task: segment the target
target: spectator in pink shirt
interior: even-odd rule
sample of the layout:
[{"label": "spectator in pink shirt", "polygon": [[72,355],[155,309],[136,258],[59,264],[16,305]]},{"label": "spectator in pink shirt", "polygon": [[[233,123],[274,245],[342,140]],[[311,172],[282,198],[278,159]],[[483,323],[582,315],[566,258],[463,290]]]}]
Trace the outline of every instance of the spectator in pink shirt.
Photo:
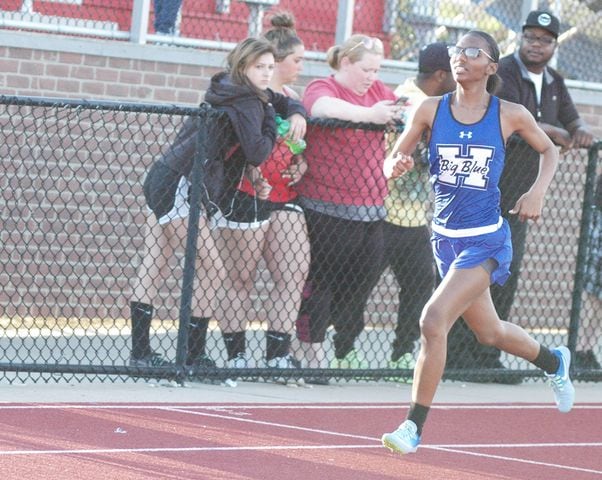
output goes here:
[{"label": "spectator in pink shirt", "polygon": [[[354,349],[354,341],[364,328],[363,315],[370,292],[378,279],[383,245],[382,221],[385,216],[384,199],[387,189],[382,167],[385,151],[384,132],[380,130],[316,126],[308,129],[306,157],[308,170],[297,187],[307,220],[311,251],[311,265],[297,324],[297,335],[306,348],[306,357],[311,367],[324,367],[325,355],[323,347],[327,328],[331,325],[335,327],[333,368],[363,368],[367,365]],[[363,35],[353,35],[346,41],[329,49],[326,60],[336,73],[326,78],[314,80],[306,88],[303,99],[304,106],[312,117],[383,125],[393,121],[400,113],[401,106],[396,104],[394,92],[377,78],[384,55],[383,44],[379,39]]]}]

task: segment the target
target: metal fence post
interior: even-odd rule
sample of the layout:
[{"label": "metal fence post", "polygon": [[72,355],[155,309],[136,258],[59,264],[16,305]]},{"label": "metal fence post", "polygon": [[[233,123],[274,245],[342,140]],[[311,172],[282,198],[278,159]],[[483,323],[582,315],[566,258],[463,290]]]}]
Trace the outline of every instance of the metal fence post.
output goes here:
[{"label": "metal fence post", "polygon": [[146,44],[146,39],[148,31],[148,24],[150,13],[150,0],[134,0],[132,12],[131,30],[130,41],[139,44]]},{"label": "metal fence post", "polygon": [[335,44],[341,44],[351,35],[353,30],[354,8],[355,0],[339,0],[335,38]]},{"label": "metal fence post", "polygon": [[249,16],[248,25],[249,23],[248,34],[249,37],[256,37],[260,36],[263,29],[263,24],[262,22],[265,11],[272,6],[278,5],[280,0],[240,0],[245,3],[246,3],[249,9]]},{"label": "metal fence post", "polygon": [[588,151],[588,160],[584,190],[578,247],[574,280],[568,338],[568,348],[573,352],[575,351],[579,333],[580,320],[584,285],[584,278],[586,263],[586,257],[590,234],[589,226],[591,226],[594,197],[594,192],[596,177],[597,162],[599,150],[602,146],[600,142],[591,147]]},{"label": "metal fence post", "polygon": [[184,365],[187,353],[188,329],[190,321],[196,269],[197,245],[199,233],[199,223],[201,204],[201,192],[203,160],[206,155],[206,143],[205,124],[208,118],[199,111],[197,119],[197,127],[198,131],[197,142],[190,179],[191,183],[190,192],[190,207],[182,281],[182,289],[179,316],[179,323],[176,353],[176,364],[179,368]]}]

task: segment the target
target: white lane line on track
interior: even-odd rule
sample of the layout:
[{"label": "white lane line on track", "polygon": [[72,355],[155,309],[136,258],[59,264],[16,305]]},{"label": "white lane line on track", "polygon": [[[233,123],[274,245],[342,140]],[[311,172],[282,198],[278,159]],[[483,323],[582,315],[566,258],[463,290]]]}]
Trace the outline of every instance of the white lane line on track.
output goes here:
[{"label": "white lane line on track", "polygon": [[[306,431],[312,433],[316,433],[365,440],[371,440],[380,442],[380,438],[371,437],[319,429],[298,426],[248,418],[235,417],[225,414],[201,412],[178,408],[165,407],[164,410],[199,416],[224,419],[240,422],[288,429]],[[602,447],[602,442],[585,442],[581,443],[532,443],[510,444],[471,444],[435,445],[431,447],[440,448],[526,448],[533,447],[537,448],[544,447],[567,447],[572,446],[595,447]]]},{"label": "white lane line on track", "polygon": [[253,419],[237,417],[215,413],[210,413],[194,411],[176,408],[165,408],[167,411],[183,413],[191,415],[216,418],[254,424],[259,425],[282,428],[293,430],[303,431],[312,433],[316,433],[334,436],[352,438],[360,440],[379,441],[381,440],[373,437],[336,432],[292,425]]},{"label": "white lane line on track", "polygon": [[[327,404],[321,405],[289,404],[264,404],[260,405],[248,404],[226,404],[222,405],[184,404],[167,405],[163,404],[138,404],[134,405],[122,404],[44,404],[40,403],[28,404],[0,404],[0,410],[38,410],[97,409],[141,410],[175,408],[190,410],[299,410],[367,410],[408,409],[408,404],[395,404],[385,405],[381,404],[367,405]],[[556,406],[549,404],[516,404],[504,405],[497,404],[461,405],[433,405],[431,410],[514,410],[543,409],[556,410]],[[572,410],[602,410],[602,404],[592,404],[590,405],[575,405]]]},{"label": "white lane line on track", "polygon": [[190,452],[237,451],[291,450],[314,450],[337,449],[367,449],[382,448],[382,445],[367,445],[362,444],[358,445],[292,445],[248,446],[226,447],[168,447],[146,448],[83,449],[53,450],[26,450],[0,451],[0,456],[33,455],[44,455],[105,454],[120,453],[127,454],[131,453]]},{"label": "white lane line on track", "polygon": [[[286,445],[221,447],[169,447],[147,448],[99,449],[38,450],[24,450],[0,451],[0,457],[21,456],[64,455],[117,454],[150,453],[175,453],[198,452],[231,452],[254,451],[280,451],[305,450],[382,449],[382,445],[350,444],[346,445]],[[500,447],[500,445],[477,446],[465,445],[460,446],[424,445],[420,449],[425,449],[498,460],[503,460],[564,470],[575,471],[602,475],[602,471],[598,470],[524,459],[520,458],[473,452],[459,449],[473,447],[477,448],[490,447]],[[602,446],[601,444],[541,444],[541,446],[577,446],[590,445]],[[505,447],[510,447],[518,445],[501,445]]]},{"label": "white lane line on track", "polygon": [[[499,459],[543,466],[560,469],[602,474],[602,471],[586,469],[565,465],[548,463],[528,460],[512,457],[507,457],[490,454],[458,450],[461,448],[540,448],[549,447],[553,448],[566,447],[602,447],[602,442],[589,442],[580,444],[568,443],[547,443],[525,444],[476,444],[454,445],[421,445],[421,448],[477,456],[485,458]],[[380,439],[376,438],[310,428],[250,419],[219,414],[193,411],[175,408],[169,408],[168,411],[173,411],[185,413],[192,415],[226,419],[241,422],[310,432],[336,436],[348,437],[365,440],[374,440],[380,443]]]},{"label": "white lane line on track", "polygon": [[[423,446],[426,448],[434,450],[473,456],[498,460],[502,460],[515,462],[533,465],[544,466],[557,469],[575,471],[602,475],[602,470],[596,470],[559,464],[550,463],[505,456],[475,452],[471,452],[451,447],[431,446]],[[564,446],[578,446],[575,444],[561,445]],[[602,446],[602,444],[598,444],[595,446]],[[492,445],[490,447],[496,447],[498,446]]]},{"label": "white lane line on track", "polygon": [[[124,453],[151,452],[176,452],[231,451],[296,450],[375,448],[382,448],[378,438],[343,433],[276,423],[218,414],[219,410],[242,409],[268,409],[272,408],[297,409],[346,409],[401,408],[396,405],[276,405],[219,405],[203,406],[179,405],[175,406],[153,405],[55,405],[32,404],[34,405],[0,405],[0,410],[21,409],[127,409],[135,410],[152,409],[177,412],[192,415],[212,417],[289,429],[349,438],[379,442],[375,445],[329,445],[222,447],[145,448],[133,449],[27,450],[0,451],[0,456],[21,455],[41,455]],[[507,448],[539,448],[602,447],[602,442],[589,442],[585,443],[545,443],[523,444],[495,444],[421,445],[420,449],[427,449],[500,460],[505,460],[554,468],[602,475],[602,471],[570,466],[477,452],[471,452],[462,449]],[[518,405],[463,405],[439,406],[439,408],[469,409],[494,409],[555,408],[542,405]],[[584,409],[600,409],[602,405],[591,405],[575,406]],[[216,413],[199,412],[198,409],[209,410]]]}]

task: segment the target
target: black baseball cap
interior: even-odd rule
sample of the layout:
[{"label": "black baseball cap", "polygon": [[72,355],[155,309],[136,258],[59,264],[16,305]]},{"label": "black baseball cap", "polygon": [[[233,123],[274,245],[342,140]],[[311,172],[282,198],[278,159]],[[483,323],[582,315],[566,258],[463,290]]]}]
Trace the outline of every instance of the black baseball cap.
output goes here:
[{"label": "black baseball cap", "polygon": [[437,42],[424,46],[419,52],[418,69],[420,73],[431,73],[438,70],[451,71],[450,60],[448,52],[447,44],[443,42]]},{"label": "black baseball cap", "polygon": [[557,38],[559,34],[560,24],[559,19],[548,11],[539,10],[535,10],[530,12],[527,17],[525,23],[522,27],[523,31],[527,28],[532,27],[536,27],[541,28],[546,30],[550,33],[556,38]]}]

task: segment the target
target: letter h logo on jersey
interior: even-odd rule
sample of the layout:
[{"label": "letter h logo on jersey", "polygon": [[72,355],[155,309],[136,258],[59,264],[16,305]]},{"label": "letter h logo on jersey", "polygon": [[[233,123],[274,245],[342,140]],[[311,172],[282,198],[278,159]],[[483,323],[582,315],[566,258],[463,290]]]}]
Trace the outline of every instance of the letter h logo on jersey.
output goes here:
[{"label": "letter h logo on jersey", "polygon": [[459,186],[481,190],[486,189],[488,184],[490,171],[489,164],[494,157],[495,149],[491,147],[472,145],[465,146],[461,145],[437,145],[437,154],[439,165],[439,172],[436,179],[440,183],[455,186]]},{"label": "letter h logo on jersey", "polygon": [[463,139],[465,138],[472,139],[473,133],[472,131],[466,131],[468,132],[462,131],[460,131],[459,134],[459,138]]}]

